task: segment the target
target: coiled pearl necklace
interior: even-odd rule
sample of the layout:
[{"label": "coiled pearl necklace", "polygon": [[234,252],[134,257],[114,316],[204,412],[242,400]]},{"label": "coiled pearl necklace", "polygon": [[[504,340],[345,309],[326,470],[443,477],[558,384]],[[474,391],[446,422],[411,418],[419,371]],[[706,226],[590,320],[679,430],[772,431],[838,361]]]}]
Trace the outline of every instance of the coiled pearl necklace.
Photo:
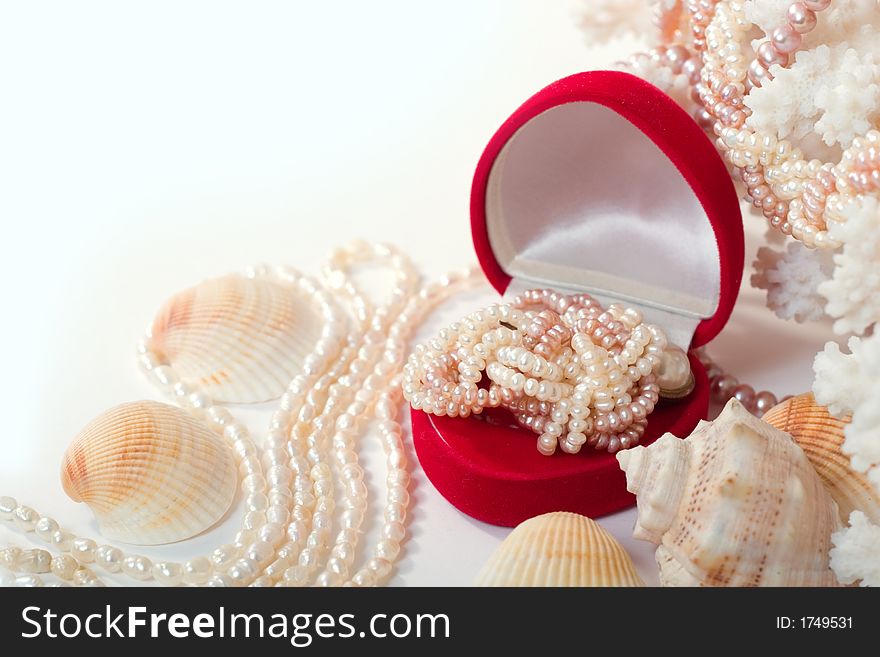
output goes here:
[{"label": "coiled pearl necklace", "polygon": [[[351,585],[370,586],[384,582],[390,575],[405,535],[405,522],[410,500],[407,488],[410,479],[398,416],[401,404],[400,382],[407,341],[426,315],[452,295],[483,280],[477,269],[448,275],[418,290],[420,276],[409,260],[391,247],[357,242],[334,252],[323,272],[323,284],[286,267],[248,269],[248,277],[278,280],[308,297],[322,315],[325,324],[319,340],[273,414],[263,449],[258,448],[245,426],[198,389],[180,380],[172,363],[165,363],[152,349],[149,335],[138,346],[140,365],[163,392],[228,439],[238,459],[246,512],[233,542],[187,562],[156,561],[68,533],[56,521],[8,497],[0,497],[0,519],[9,521],[61,553],[55,555],[44,549],[23,550],[13,546],[0,551],[0,584],[42,586],[41,574],[52,573],[64,584],[102,586],[94,567],[139,581],[153,580],[162,585],[255,586]],[[375,417],[386,459],[386,499],[379,539],[362,568],[353,570],[359,536],[367,504],[367,491],[355,447],[369,415]],[[384,266],[394,273],[394,285],[387,303],[375,308],[353,280],[352,270],[361,265]],[[338,509],[340,527],[331,545],[334,515]],[[334,496],[334,470],[341,492]]]},{"label": "coiled pearl necklace", "polygon": [[[404,369],[403,394],[413,407],[435,415],[465,417],[500,406],[511,411],[520,424],[538,434],[537,450],[550,456],[558,449],[574,455],[585,445],[612,453],[638,444],[663,387],[682,397],[694,385],[686,353],[668,345],[663,330],[643,322],[640,312],[613,303],[606,311],[587,294],[567,295],[543,288],[518,295],[510,304],[493,305],[468,315],[440,332],[436,338],[418,346]],[[488,386],[478,387],[485,371]]]}]

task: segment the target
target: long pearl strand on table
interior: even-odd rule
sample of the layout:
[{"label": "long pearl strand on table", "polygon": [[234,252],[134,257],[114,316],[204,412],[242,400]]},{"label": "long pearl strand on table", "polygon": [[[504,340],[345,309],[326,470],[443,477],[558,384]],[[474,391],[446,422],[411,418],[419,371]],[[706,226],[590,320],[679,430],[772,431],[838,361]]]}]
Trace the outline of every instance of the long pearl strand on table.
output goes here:
[{"label": "long pearl strand on table", "polygon": [[[262,451],[226,408],[214,405],[204,393],[180,380],[172,366],[152,351],[149,334],[138,349],[142,367],[161,390],[229,440],[239,461],[246,512],[234,542],[183,563],[159,562],[65,532],[56,521],[6,497],[0,498],[0,519],[10,521],[63,553],[55,556],[45,550],[24,551],[13,547],[0,552],[0,581],[23,586],[41,586],[40,574],[49,572],[76,585],[103,585],[89,564],[141,581],[154,580],[162,585],[261,586],[345,585],[362,586],[378,585],[389,577],[405,536],[409,476],[398,416],[401,404],[400,378],[407,342],[425,315],[453,294],[476,284],[482,277],[476,270],[446,276],[418,291],[419,275],[409,260],[390,247],[359,242],[335,251],[323,273],[325,286],[288,268],[258,268],[247,271],[248,277],[278,279],[311,299],[325,320],[321,338],[279,402]],[[369,412],[376,418],[386,458],[386,502],[379,539],[363,567],[351,573],[367,503],[367,491],[355,447]],[[396,277],[388,303],[375,308],[352,280],[351,270],[358,265],[388,265]],[[331,547],[332,527],[337,507],[333,479],[334,470],[341,486],[339,530]]]}]

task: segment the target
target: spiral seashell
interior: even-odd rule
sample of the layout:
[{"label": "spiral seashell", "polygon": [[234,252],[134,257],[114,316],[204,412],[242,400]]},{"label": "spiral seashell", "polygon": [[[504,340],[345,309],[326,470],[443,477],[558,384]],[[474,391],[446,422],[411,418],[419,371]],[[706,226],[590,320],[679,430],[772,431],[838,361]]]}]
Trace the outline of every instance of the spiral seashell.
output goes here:
[{"label": "spiral seashell", "polygon": [[203,282],[172,297],[159,312],[150,329],[151,346],[164,362],[171,364],[183,381],[197,386],[217,402],[236,403],[253,403],[271,400],[281,396],[292,378],[301,368],[306,355],[313,349],[320,335],[321,323],[315,310],[295,287],[271,280],[234,274]]},{"label": "spiral seashell", "polygon": [[511,587],[516,586],[541,587],[613,587],[644,586],[628,554],[606,530],[589,518],[568,512],[554,512],[532,518],[517,526],[489,559],[475,580],[475,586]]},{"label": "spiral seashell", "polygon": [[64,490],[74,501],[86,503],[94,514],[104,536],[110,539],[142,545],[164,544],[187,539],[204,531],[220,520],[231,506],[237,487],[237,471],[234,458],[228,446],[204,424],[176,407],[152,401],[140,401],[117,406],[92,421],[72,442],[63,459],[61,477]]},{"label": "spiral seashell", "polygon": [[831,416],[826,407],[819,405],[810,392],[787,400],[768,411],[763,417],[764,421],[789,434],[803,450],[831,495],[838,504],[842,520],[847,521],[852,511],[861,510],[876,524],[880,524],[880,495],[866,475],[853,469],[849,457],[842,452],[845,429],[850,419],[841,419]]},{"label": "spiral seashell", "polygon": [[658,545],[656,556],[663,586],[840,586],[829,566],[830,535],[842,527],[837,506],[801,448],[785,433],[750,414],[738,401],[732,398],[716,421],[702,424],[684,441],[668,433],[647,447],[636,447],[619,453],[617,458],[626,475],[627,489],[637,495],[638,516],[634,536]]}]

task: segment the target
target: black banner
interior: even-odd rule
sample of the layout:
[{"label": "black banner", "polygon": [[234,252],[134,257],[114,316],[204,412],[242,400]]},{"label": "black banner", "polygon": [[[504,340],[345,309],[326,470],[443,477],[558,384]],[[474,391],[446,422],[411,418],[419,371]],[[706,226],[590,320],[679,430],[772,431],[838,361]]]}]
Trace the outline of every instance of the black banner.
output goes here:
[{"label": "black banner", "polygon": [[364,590],[284,589],[245,589],[241,590],[120,588],[116,589],[0,589],[0,644],[8,656],[56,643],[84,649],[90,655],[125,649],[125,645],[183,649],[209,649],[215,641],[233,641],[236,647],[252,645],[263,655],[299,653],[336,654],[366,648],[392,654],[448,654],[449,649],[489,648],[494,655],[506,649],[517,655],[533,650],[546,654],[574,646],[586,653],[610,648],[628,652],[636,648],[676,654],[708,653],[736,648],[762,652],[771,645],[783,647],[871,645],[880,601],[871,589],[820,590],[774,589],[377,589]]}]

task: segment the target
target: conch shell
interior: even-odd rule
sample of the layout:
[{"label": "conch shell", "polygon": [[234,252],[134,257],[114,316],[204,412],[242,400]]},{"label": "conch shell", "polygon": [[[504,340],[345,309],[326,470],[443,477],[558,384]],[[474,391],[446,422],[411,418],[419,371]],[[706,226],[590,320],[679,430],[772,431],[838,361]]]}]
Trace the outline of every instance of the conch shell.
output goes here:
[{"label": "conch shell", "polygon": [[880,524],[880,496],[866,475],[853,469],[849,458],[841,449],[844,439],[844,432],[849,419],[839,419],[830,415],[827,408],[818,404],[810,392],[782,402],[764,415],[764,421],[791,435],[803,450],[831,495],[837,502],[842,520],[847,521],[852,511],[861,510],[874,524]]},{"label": "conch shell", "polygon": [[237,487],[237,469],[231,449],[204,424],[176,407],[150,401],[121,404],[93,420],[74,440],[63,458],[61,477],[64,490],[75,501],[85,502],[95,515],[103,535],[110,539],[144,545],[171,543],[195,536],[215,524],[230,509]]},{"label": "conch shell", "polygon": [[656,544],[662,586],[840,586],[829,566],[830,535],[842,526],[837,507],[801,448],[786,434],[750,414],[739,402],[732,398],[716,421],[703,424],[684,441],[668,433],[648,447],[638,447],[618,453],[617,458],[626,474],[628,491],[637,494],[638,516],[634,536]]},{"label": "conch shell", "polygon": [[316,310],[295,287],[271,280],[235,274],[203,282],[174,296],[161,309],[149,330],[153,349],[166,362],[170,363],[184,381],[196,385],[218,402],[235,403],[263,402],[280,397],[319,338],[321,326]]},{"label": "conch shell", "polygon": [[516,587],[611,587],[644,586],[628,554],[606,530],[589,518],[568,512],[554,512],[532,518],[518,525],[492,555],[475,580],[475,586]]}]

